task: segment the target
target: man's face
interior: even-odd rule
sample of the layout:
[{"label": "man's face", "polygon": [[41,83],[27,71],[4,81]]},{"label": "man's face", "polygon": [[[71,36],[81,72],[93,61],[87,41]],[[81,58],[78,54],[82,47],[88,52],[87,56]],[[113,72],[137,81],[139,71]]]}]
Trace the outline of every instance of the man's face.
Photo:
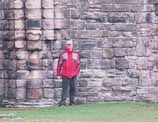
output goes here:
[{"label": "man's face", "polygon": [[71,44],[65,44],[66,49],[71,50],[73,49],[73,45]]}]

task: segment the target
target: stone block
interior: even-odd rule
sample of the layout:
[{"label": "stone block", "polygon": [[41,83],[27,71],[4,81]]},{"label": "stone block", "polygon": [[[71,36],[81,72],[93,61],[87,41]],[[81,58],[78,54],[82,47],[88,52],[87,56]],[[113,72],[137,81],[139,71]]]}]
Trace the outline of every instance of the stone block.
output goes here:
[{"label": "stone block", "polygon": [[0,30],[4,30],[9,29],[9,22],[8,24],[6,20],[1,20],[0,23]]},{"label": "stone block", "polygon": [[102,14],[104,13],[98,13],[86,12],[85,14],[81,15],[82,20],[83,19],[86,19],[88,21],[92,21],[97,23],[101,23],[105,22],[105,17],[106,19],[105,15],[106,17],[106,13]]},{"label": "stone block", "polygon": [[50,40],[46,40],[42,41],[42,45],[43,47],[42,46],[43,51],[51,51],[52,47],[52,41]]},{"label": "stone block", "polygon": [[14,11],[14,19],[24,19],[24,11],[22,10],[17,10],[19,9],[15,10]]},{"label": "stone block", "polygon": [[15,43],[15,48],[20,49],[24,49],[26,46],[26,42],[23,40],[16,40]]},{"label": "stone block", "polygon": [[116,57],[129,56],[134,56],[135,54],[135,49],[133,48],[114,48],[114,54]]},{"label": "stone block", "polygon": [[[71,18],[74,19],[79,19],[80,17],[80,11],[77,9],[72,9],[70,10],[71,14]],[[70,16],[69,14],[68,18]]]},{"label": "stone block", "polygon": [[3,62],[1,62],[0,69],[2,69],[5,70],[3,69],[14,71],[16,70],[16,60],[12,60],[8,59],[9,60],[5,59],[7,60],[3,60]]},{"label": "stone block", "polygon": [[41,9],[26,9],[26,18],[29,19],[41,19],[42,15],[41,17]]},{"label": "stone block", "polygon": [[4,54],[3,51],[0,51],[0,59],[3,59],[4,58]]},{"label": "stone block", "polygon": [[31,51],[37,51],[42,50],[42,41],[28,41],[27,44],[27,49]]},{"label": "stone block", "polygon": [[147,48],[149,48],[149,44],[148,40],[147,42],[148,38],[139,38],[138,41],[136,48],[136,55],[139,56],[146,56],[150,55],[150,50]]},{"label": "stone block", "polygon": [[42,65],[42,69],[45,69],[52,70],[53,66],[52,67],[53,63],[52,65],[53,62],[52,59],[48,60],[50,59],[45,59],[41,61]]},{"label": "stone block", "polygon": [[16,80],[8,80],[7,87],[10,88],[14,88],[15,90],[16,86]]},{"label": "stone block", "polygon": [[6,1],[1,3],[3,3],[3,9],[7,9],[14,8],[14,2],[11,2],[11,0],[4,0]]},{"label": "stone block", "polygon": [[26,35],[28,40],[31,40],[29,41],[34,40],[38,40],[38,42],[41,38],[41,36],[42,32],[39,30],[30,30],[28,31],[27,31]]},{"label": "stone block", "polygon": [[54,5],[54,1],[50,0],[52,1],[48,0],[43,0],[42,3],[42,7],[45,8],[54,8],[55,6]]},{"label": "stone block", "polygon": [[29,75],[28,78],[29,79],[38,79],[42,78],[42,72],[39,70],[32,70]]},{"label": "stone block", "polygon": [[146,86],[144,87],[151,86],[152,86],[153,82],[152,84],[152,80],[150,74],[151,72],[148,70],[139,70],[139,80],[140,78],[139,82],[139,86],[144,86],[142,87]]},{"label": "stone block", "polygon": [[70,33],[72,34],[72,38],[81,39],[87,39],[96,38],[100,38],[104,36],[104,31],[100,30],[95,31],[97,30],[74,30]]},{"label": "stone block", "polygon": [[113,49],[109,48],[104,48],[103,51],[103,58],[113,58],[114,54],[114,53]]},{"label": "stone block", "polygon": [[62,4],[68,5],[72,5],[73,3],[73,1],[69,0],[57,0],[59,1],[55,1],[53,2],[57,5],[64,5]]},{"label": "stone block", "polygon": [[105,38],[97,40],[96,39],[97,43],[97,47],[100,48],[112,48],[113,42]]},{"label": "stone block", "polygon": [[43,76],[43,78],[49,79],[53,79],[54,78],[53,71],[49,70],[51,71],[44,71],[42,72]]},{"label": "stone block", "polygon": [[97,47],[97,41],[90,41],[86,40],[88,41],[82,40],[84,41],[80,41],[79,44],[79,48],[82,50],[90,50],[98,48]]},{"label": "stone block", "polygon": [[30,0],[27,0],[25,3],[26,8],[41,8],[41,0],[32,0],[34,1]]},{"label": "stone block", "polygon": [[144,23],[144,24],[147,23],[155,23],[155,19],[156,21],[155,16],[154,14],[156,13],[143,12],[140,14],[136,15],[136,22],[141,24]]},{"label": "stone block", "polygon": [[55,19],[54,22],[55,23],[54,27],[55,29],[59,29],[68,28],[68,24],[67,26],[68,21],[61,19]]},{"label": "stone block", "polygon": [[[79,23],[80,22],[76,23],[77,24],[77,26],[79,29],[82,29],[85,28],[85,25],[87,30],[95,30],[98,29],[98,30],[104,30],[105,29],[105,26],[102,25],[102,23],[86,23],[86,24],[83,22],[82,23]],[[75,28],[75,25],[74,26],[73,28]],[[74,24],[75,24],[75,23]],[[79,26],[79,27],[78,27]]]},{"label": "stone block", "polygon": [[123,69],[128,69],[129,67],[128,59],[122,58],[115,58],[115,65],[116,69],[120,69],[125,70]]},{"label": "stone block", "polygon": [[17,79],[27,79],[29,74],[29,71],[23,70],[18,70],[17,73]]},{"label": "stone block", "polygon": [[151,4],[147,4],[143,6],[145,7],[141,10],[144,12],[151,12],[155,10],[156,3],[155,5]]},{"label": "stone block", "polygon": [[7,98],[10,99],[15,99],[16,97],[16,88],[8,88],[7,94]]},{"label": "stone block", "polygon": [[[1,49],[5,49],[12,50],[14,47],[14,42],[12,41],[4,41],[2,46],[0,43],[0,47]],[[10,53],[10,56],[13,56],[11,54],[13,54],[13,52]],[[16,57],[9,57],[11,58],[15,58]]]},{"label": "stone block", "polygon": [[44,79],[43,82],[43,87],[46,88],[53,88],[54,87],[53,82],[55,82],[51,79]]},{"label": "stone block", "polygon": [[138,72],[138,71],[133,69],[129,69],[128,72],[128,76],[131,78],[138,78],[139,77]]},{"label": "stone block", "polygon": [[53,30],[44,30],[43,32],[42,39],[45,40],[54,40],[55,38],[55,31]]},{"label": "stone block", "polygon": [[54,19],[54,15],[55,17],[54,13],[54,9],[43,9],[43,18],[46,19]]},{"label": "stone block", "polygon": [[86,69],[87,67],[87,63],[88,65],[87,60],[88,59],[81,59],[80,62],[80,68],[82,69]]},{"label": "stone block", "polygon": [[54,98],[61,98],[62,88],[55,88],[54,91]]},{"label": "stone block", "polygon": [[78,80],[79,87],[87,87],[88,85],[88,81],[86,80]]},{"label": "stone block", "polygon": [[60,30],[56,30],[55,33],[54,38],[57,40],[61,40],[70,39],[70,34],[66,29],[62,29]]},{"label": "stone block", "polygon": [[136,24],[126,24],[118,23],[109,27],[111,31],[130,31],[128,32],[133,31],[137,31],[137,27]]},{"label": "stone block", "polygon": [[55,88],[62,88],[62,81],[55,81],[54,84],[55,84]]},{"label": "stone block", "polygon": [[[10,19],[14,19],[14,11],[12,10],[5,10],[4,13],[5,11],[4,15],[5,13],[5,19],[10,20]],[[23,13],[19,13],[21,17],[21,15]]]},{"label": "stone block", "polygon": [[85,27],[89,30],[90,29],[95,29],[99,26],[96,25],[95,28],[93,25],[95,25],[94,23],[92,26],[91,28],[90,25],[87,25],[92,23],[89,23],[85,24],[84,21],[76,20],[72,20],[74,21],[70,21],[69,25],[70,23],[70,28],[75,29],[84,29]]},{"label": "stone block", "polygon": [[27,59],[28,57],[28,52],[26,51],[16,51],[16,59]]},{"label": "stone block", "polygon": [[26,28],[29,29],[40,29],[41,27],[41,20],[39,19],[28,19],[26,22]]},{"label": "stone block", "polygon": [[113,23],[125,23],[126,22],[126,18],[122,17],[108,17],[108,22]]},{"label": "stone block", "polygon": [[136,4],[114,4],[110,5],[104,4],[106,5],[102,5],[102,9],[100,9],[104,12],[119,12],[117,11],[122,12],[137,12],[141,10],[142,6],[138,4],[134,5]]},{"label": "stone block", "polygon": [[52,57],[52,53],[49,51],[41,51],[43,52],[39,52],[40,56],[40,59],[48,59],[46,58],[51,59]]},{"label": "stone block", "polygon": [[17,60],[16,63],[16,69],[19,70],[24,70],[25,69],[26,71],[27,67],[27,62],[24,58],[24,60]]},{"label": "stone block", "polygon": [[5,66],[3,65],[6,64],[4,60],[0,60],[0,70],[4,69]]},{"label": "stone block", "polygon": [[127,56],[127,49],[125,48],[114,48],[114,55],[117,57]]},{"label": "stone block", "polygon": [[140,57],[139,58],[138,57],[136,62],[137,66],[137,69],[142,70],[146,70],[153,69],[152,64],[149,60],[148,62],[148,59],[144,57]]},{"label": "stone block", "polygon": [[24,40],[25,38],[25,31],[21,30],[15,30],[13,36],[14,37],[10,37],[13,39],[16,40]]},{"label": "stone block", "polygon": [[[91,56],[91,50],[82,50],[78,53],[80,54],[80,58],[87,58],[89,59]],[[83,59],[81,59],[81,60],[82,60]]]},{"label": "stone block", "polygon": [[41,70],[42,68],[41,69],[41,64],[39,60],[35,60],[37,61],[28,61],[27,68],[29,70]]},{"label": "stone block", "polygon": [[17,79],[16,82],[16,87],[19,88],[24,88],[25,90],[26,86],[26,82],[28,82],[24,79],[20,80]]},{"label": "stone block", "polygon": [[9,32],[0,30],[0,39],[3,39],[8,33]]},{"label": "stone block", "polygon": [[114,48],[131,48],[136,46],[135,39],[133,38],[109,38],[109,41],[112,41],[114,43],[112,44]]},{"label": "stone block", "polygon": [[47,98],[54,98],[54,90],[51,88],[44,88],[44,97]]},{"label": "stone block", "polygon": [[43,22],[43,26],[42,24],[43,29],[47,30],[52,29],[53,30],[55,26],[55,22],[51,19],[44,19]]},{"label": "stone block", "polygon": [[146,3],[153,4],[157,4],[158,2],[158,0],[148,0],[148,2]]},{"label": "stone block", "polygon": [[58,19],[64,19],[65,18],[64,15],[64,7],[60,6],[55,6],[55,18]]},{"label": "stone block", "polygon": [[94,0],[89,3],[96,4],[108,4],[113,3],[113,0]]},{"label": "stone block", "polygon": [[103,59],[105,60],[101,59],[89,59],[87,63],[87,68],[98,69],[109,69],[114,68],[115,63],[114,60],[110,59]]},{"label": "stone block", "polygon": [[1,102],[1,101],[4,95],[4,88],[1,84],[0,89],[0,104]]},{"label": "stone block", "polygon": [[56,71],[58,59],[54,59],[53,64],[53,70]]},{"label": "stone block", "polygon": [[24,7],[24,3],[23,0],[14,0],[14,8],[18,9],[22,9]]},{"label": "stone block", "polygon": [[4,7],[4,3],[2,1],[0,4],[0,9],[3,9]]},{"label": "stone block", "polygon": [[26,98],[26,89],[24,88],[17,88],[16,91],[16,99],[19,100],[25,100]]},{"label": "stone block", "polygon": [[42,80],[36,79],[31,79],[33,80],[28,80],[26,83],[26,87],[28,88],[32,88],[30,89],[34,88],[32,89],[42,88]]},{"label": "stone block", "polygon": [[139,4],[145,2],[141,0],[112,0],[113,3],[124,4]]},{"label": "stone block", "polygon": [[0,78],[3,79],[8,79],[9,77],[9,76],[6,70],[4,71],[0,71]]},{"label": "stone block", "polygon": [[42,89],[38,89],[32,88],[34,89],[27,89],[28,93],[27,91],[27,99],[36,99],[34,100],[38,99],[41,99],[42,97]]},{"label": "stone block", "polygon": [[104,59],[100,62],[101,68],[102,70],[109,69],[113,69],[115,67],[115,63],[113,59]]},{"label": "stone block", "polygon": [[34,52],[30,52],[29,55],[29,61],[33,64],[39,64],[40,60],[39,58],[39,54],[38,51],[32,51]]},{"label": "stone block", "polygon": [[103,86],[102,85],[103,80],[101,79],[90,79],[88,82],[88,87],[96,87],[96,89],[93,89],[93,92],[98,90],[97,89],[97,88]]},{"label": "stone block", "polygon": [[88,95],[87,94],[89,93],[85,92],[79,92],[78,97],[87,97]]}]

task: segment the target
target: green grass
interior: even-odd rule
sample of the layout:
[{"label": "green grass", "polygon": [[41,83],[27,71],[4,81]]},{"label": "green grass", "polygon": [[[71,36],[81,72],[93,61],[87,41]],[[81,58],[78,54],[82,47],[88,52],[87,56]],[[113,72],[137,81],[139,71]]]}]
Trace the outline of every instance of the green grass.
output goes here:
[{"label": "green grass", "polygon": [[0,122],[158,122],[158,104],[150,103],[151,104],[147,103],[125,102],[108,102],[106,103],[89,104],[83,105],[69,106],[63,107],[59,107],[39,108],[13,108],[0,108],[0,115],[4,114],[13,115],[13,117],[11,118],[0,118]]}]

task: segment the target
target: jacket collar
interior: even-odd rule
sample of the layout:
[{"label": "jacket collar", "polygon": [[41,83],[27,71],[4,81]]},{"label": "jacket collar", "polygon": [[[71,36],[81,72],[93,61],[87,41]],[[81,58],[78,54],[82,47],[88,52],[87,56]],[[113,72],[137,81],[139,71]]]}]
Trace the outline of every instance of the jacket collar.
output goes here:
[{"label": "jacket collar", "polygon": [[72,50],[65,49],[67,50],[64,51],[70,53],[74,52],[73,48]]}]

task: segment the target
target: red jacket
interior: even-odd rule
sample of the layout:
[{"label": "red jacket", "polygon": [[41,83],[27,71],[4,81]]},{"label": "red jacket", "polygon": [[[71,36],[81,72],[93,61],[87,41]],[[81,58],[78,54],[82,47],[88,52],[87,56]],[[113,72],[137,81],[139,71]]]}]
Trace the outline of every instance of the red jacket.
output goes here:
[{"label": "red jacket", "polygon": [[78,53],[73,50],[72,51],[66,50],[60,54],[59,59],[57,65],[57,76],[61,76],[67,78],[71,78],[78,75],[80,71],[80,58]]}]

